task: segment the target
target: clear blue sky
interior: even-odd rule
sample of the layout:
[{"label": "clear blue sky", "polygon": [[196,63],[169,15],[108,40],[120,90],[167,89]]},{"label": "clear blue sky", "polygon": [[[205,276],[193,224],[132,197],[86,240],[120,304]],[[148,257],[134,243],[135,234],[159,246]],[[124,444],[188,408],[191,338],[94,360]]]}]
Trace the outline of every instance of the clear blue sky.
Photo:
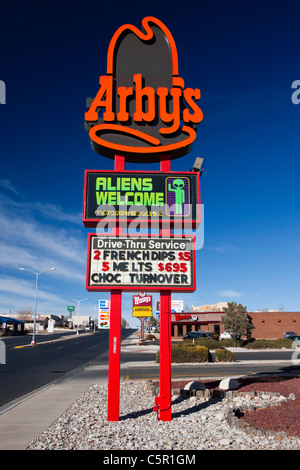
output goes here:
[{"label": "clear blue sky", "polygon": [[[199,103],[204,115],[192,152],[187,156],[173,162],[170,169],[177,171],[190,169],[196,157],[205,157],[205,168],[201,180],[201,198],[205,208],[203,249],[197,252],[197,290],[194,294],[172,295],[174,299],[183,299],[186,305],[210,304],[221,301],[238,301],[250,309],[279,308],[280,303],[288,310],[300,310],[300,223],[299,218],[300,130],[300,106],[292,103],[292,82],[300,79],[299,1],[223,1],[207,0],[194,3],[158,2],[101,2],[92,0],[88,2],[54,1],[8,2],[1,6],[1,43],[0,79],[6,83],[6,105],[0,105],[0,314],[33,306],[35,276],[17,269],[21,266],[37,271],[54,266],[57,271],[41,274],[39,282],[38,313],[66,314],[70,298],[89,298],[89,304],[81,303],[81,313],[94,314],[93,305],[101,298],[108,298],[109,294],[88,293],[85,289],[87,230],[82,223],[84,169],[113,169],[113,162],[93,152],[83,126],[86,98],[97,93],[99,76],[106,74],[106,54],[111,37],[119,26],[129,23],[139,27],[144,16],[155,16],[166,24],[175,38],[179,59],[179,73],[188,87],[201,89],[202,97]],[[123,294],[123,316],[133,325],[138,323],[131,318],[131,294]],[[128,164],[125,169],[158,170],[158,165],[141,165]]]}]

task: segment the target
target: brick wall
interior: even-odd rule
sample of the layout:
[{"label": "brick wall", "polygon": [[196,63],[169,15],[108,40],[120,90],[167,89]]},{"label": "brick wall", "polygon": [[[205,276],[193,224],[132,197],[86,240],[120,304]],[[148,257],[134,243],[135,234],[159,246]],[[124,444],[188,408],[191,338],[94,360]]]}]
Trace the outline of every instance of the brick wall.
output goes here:
[{"label": "brick wall", "polygon": [[[256,339],[273,339],[282,338],[286,331],[294,331],[295,333],[300,335],[300,312],[248,312],[248,315],[252,318],[252,322],[255,328],[252,332],[252,337]],[[173,337],[177,339],[179,330],[181,332],[179,336],[182,337],[187,332],[188,328],[192,331],[199,330],[213,332],[215,323],[220,325],[220,333],[224,332],[224,327],[220,320],[223,314],[222,312],[218,312],[218,318],[213,317],[214,313],[201,313],[197,312],[198,319],[203,321],[194,323],[190,322],[176,322],[175,315],[172,314],[173,333]]]},{"label": "brick wall", "polygon": [[255,328],[252,332],[252,337],[259,339],[271,339],[282,338],[286,331],[293,331],[297,334],[300,334],[300,312],[248,312],[248,315],[252,318],[252,322]]}]

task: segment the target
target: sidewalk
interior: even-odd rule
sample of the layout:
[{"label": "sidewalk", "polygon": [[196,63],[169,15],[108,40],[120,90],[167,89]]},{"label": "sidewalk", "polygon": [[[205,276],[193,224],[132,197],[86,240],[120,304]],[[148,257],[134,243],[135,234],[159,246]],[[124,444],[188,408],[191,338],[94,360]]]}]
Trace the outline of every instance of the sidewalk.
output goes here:
[{"label": "sidewalk", "polygon": [[[41,388],[1,407],[0,408],[0,450],[25,450],[36,436],[37,436],[51,425],[57,419],[90,387],[95,384],[99,385],[107,383],[108,369],[108,365],[94,365],[95,360],[73,371],[49,385]],[[137,336],[134,334],[121,342],[121,349],[125,348],[133,348],[137,340]],[[120,380],[124,380],[121,363]],[[135,347],[137,351],[141,347]]]},{"label": "sidewalk", "polygon": [[[107,383],[108,371],[108,364],[104,365],[95,364],[96,359],[76,369],[49,385],[43,387],[4,406],[0,407],[0,450],[24,450],[28,447],[35,437],[42,433],[46,429],[56,420],[90,387],[95,384],[99,385]],[[121,352],[132,351],[143,353],[154,352],[160,347],[154,344],[145,346],[136,344],[138,339],[135,333],[122,341],[121,346]],[[121,363],[120,377],[120,381],[124,380],[127,367],[149,366],[155,364],[155,362],[143,361],[132,363]],[[240,361],[244,363],[252,363],[256,361]]]}]

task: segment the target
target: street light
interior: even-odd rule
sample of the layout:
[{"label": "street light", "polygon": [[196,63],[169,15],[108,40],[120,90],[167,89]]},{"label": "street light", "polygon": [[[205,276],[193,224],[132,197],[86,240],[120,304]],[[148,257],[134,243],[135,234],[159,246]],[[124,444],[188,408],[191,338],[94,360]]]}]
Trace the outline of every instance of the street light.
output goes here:
[{"label": "street light", "polygon": [[94,327],[93,329],[95,333],[95,327],[96,317],[96,313],[97,305],[93,304],[89,303],[91,304],[87,304],[93,306],[94,308]]},{"label": "street light", "polygon": [[33,335],[31,345],[34,345],[35,343],[35,338],[36,320],[37,300],[37,296],[38,280],[38,276],[43,273],[43,272],[56,270],[56,268],[50,268],[43,270],[39,272],[35,272],[29,269],[20,267],[22,268],[18,268],[22,271],[28,271],[32,273],[36,276],[35,291],[34,311],[34,318]]},{"label": "street light", "polygon": [[78,310],[77,317],[78,315],[77,326],[77,336],[79,333],[78,329],[79,319],[79,311],[80,303],[83,301],[88,301],[88,299],[83,299],[79,300],[70,298],[69,300],[71,300],[77,302],[78,306]]}]

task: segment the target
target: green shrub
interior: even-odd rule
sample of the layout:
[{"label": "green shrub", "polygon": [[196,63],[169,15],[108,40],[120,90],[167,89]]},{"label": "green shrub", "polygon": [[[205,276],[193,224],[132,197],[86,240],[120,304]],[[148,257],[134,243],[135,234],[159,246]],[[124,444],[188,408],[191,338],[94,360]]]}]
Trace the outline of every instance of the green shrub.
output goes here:
[{"label": "green shrub", "polygon": [[[194,344],[202,345],[206,347],[211,350],[213,349],[214,350],[218,348],[227,347],[234,347],[234,339],[216,340],[208,338],[198,338],[194,340]],[[237,341],[237,346],[242,346],[244,343],[244,341],[240,340]],[[192,344],[193,340],[184,340],[183,342],[187,344]]]},{"label": "green shrub", "polygon": [[234,347],[234,340],[233,338],[229,338],[229,339],[220,340],[220,342],[223,348],[224,347]]},{"label": "green shrub", "polygon": [[272,349],[291,348],[292,342],[292,340],[288,338],[279,338],[281,339],[271,340],[261,339],[255,340],[244,345],[244,348],[251,349]]},{"label": "green shrub", "polygon": [[[208,348],[200,345],[186,344],[179,343],[175,344],[172,344],[171,349],[171,363],[194,363],[209,362],[212,360],[211,355]],[[157,351],[156,358],[156,362],[160,363],[160,351]]]},{"label": "green shrub", "polygon": [[220,347],[220,342],[217,340],[212,339],[208,338],[197,338],[195,341],[195,345],[201,345],[206,347],[211,350],[212,349],[216,349],[216,348]]},{"label": "green shrub", "polygon": [[223,349],[219,348],[215,350],[215,356],[216,362],[236,362],[236,358],[234,353],[231,351],[227,349]]}]

